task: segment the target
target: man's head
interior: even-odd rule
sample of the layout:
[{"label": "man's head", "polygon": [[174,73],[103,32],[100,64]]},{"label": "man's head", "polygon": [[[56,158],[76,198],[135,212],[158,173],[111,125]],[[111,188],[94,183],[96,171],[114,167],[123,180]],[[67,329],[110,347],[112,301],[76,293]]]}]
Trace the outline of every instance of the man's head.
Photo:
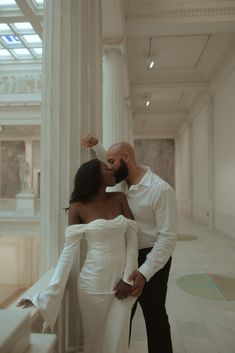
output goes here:
[{"label": "man's head", "polygon": [[114,172],[114,175],[117,183],[127,178],[129,172],[132,167],[136,165],[135,160],[134,150],[133,148],[129,143],[125,142],[121,142],[111,146],[107,151],[107,162]]}]

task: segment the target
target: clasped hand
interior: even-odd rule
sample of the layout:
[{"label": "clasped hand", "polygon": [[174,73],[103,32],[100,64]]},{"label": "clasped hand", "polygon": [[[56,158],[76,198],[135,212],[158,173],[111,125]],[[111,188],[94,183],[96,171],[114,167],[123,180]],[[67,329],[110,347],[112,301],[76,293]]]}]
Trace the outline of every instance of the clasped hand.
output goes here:
[{"label": "clasped hand", "polygon": [[33,304],[29,299],[22,298],[24,299],[22,299],[17,303],[17,307],[22,306],[24,308],[26,308],[34,305]]},{"label": "clasped hand", "polygon": [[146,282],[146,278],[138,271],[133,271],[133,272],[129,278],[130,281],[133,281],[133,286],[127,283],[122,280],[121,279],[115,288],[113,289],[117,292],[115,292],[115,296],[119,299],[124,299],[128,297],[129,296],[135,297],[139,297],[141,294],[143,290],[144,286]]}]

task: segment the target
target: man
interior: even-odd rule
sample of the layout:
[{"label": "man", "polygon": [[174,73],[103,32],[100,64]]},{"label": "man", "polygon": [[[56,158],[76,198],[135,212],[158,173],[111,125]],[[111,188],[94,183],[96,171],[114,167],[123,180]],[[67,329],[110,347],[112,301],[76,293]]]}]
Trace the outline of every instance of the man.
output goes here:
[{"label": "man", "polygon": [[[96,137],[89,135],[82,140],[82,146],[88,147],[92,147],[100,160],[106,161],[113,170],[117,183],[125,180],[121,185],[122,191],[126,194],[130,208],[136,221],[139,225],[139,232],[138,236],[139,248],[139,268],[131,276],[130,280],[133,280],[134,284],[130,295],[138,297],[138,301],[141,306],[145,320],[148,342],[148,353],[172,353],[172,346],[169,322],[165,306],[167,290],[167,285],[171,263],[171,256],[175,246],[177,217],[175,192],[168,184],[155,174],[147,167],[141,166],[136,163],[134,151],[132,146],[126,142],[123,142],[112,145],[106,152]],[[137,307],[134,307],[132,318]]]}]

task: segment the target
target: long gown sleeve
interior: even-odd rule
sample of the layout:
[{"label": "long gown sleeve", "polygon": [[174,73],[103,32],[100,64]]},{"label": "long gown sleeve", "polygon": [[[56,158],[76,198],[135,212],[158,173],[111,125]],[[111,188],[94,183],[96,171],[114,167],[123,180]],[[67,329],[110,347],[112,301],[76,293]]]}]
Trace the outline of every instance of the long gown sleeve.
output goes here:
[{"label": "long gown sleeve", "polygon": [[134,270],[137,270],[138,266],[138,243],[137,236],[138,226],[136,222],[132,220],[126,218],[127,222],[127,227],[125,237],[126,235],[126,263],[123,275],[123,281],[133,286],[133,282],[130,282],[129,279],[130,276]]},{"label": "long gown sleeve", "polygon": [[32,297],[27,297],[39,310],[41,315],[48,325],[53,332],[55,323],[59,313],[65,289],[69,276],[72,266],[73,262],[78,251],[79,245],[84,232],[84,225],[73,225],[67,227],[65,231],[65,242],[64,247],[61,253],[54,273],[48,287],[44,290],[37,293]]}]

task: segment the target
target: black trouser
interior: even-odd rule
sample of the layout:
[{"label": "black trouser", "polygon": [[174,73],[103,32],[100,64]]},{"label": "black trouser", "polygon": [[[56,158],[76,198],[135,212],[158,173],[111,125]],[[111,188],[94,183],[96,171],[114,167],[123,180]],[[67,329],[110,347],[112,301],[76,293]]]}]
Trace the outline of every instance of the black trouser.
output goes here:
[{"label": "black trouser", "polygon": [[[136,302],[132,310],[131,323],[137,307],[138,301],[141,306],[143,313],[145,321],[148,341],[148,353],[173,353],[172,346],[170,328],[168,317],[166,310],[165,305],[167,290],[167,285],[171,263],[171,257],[164,267],[155,274],[145,285],[143,291],[141,295]],[[151,248],[139,250],[139,266],[144,262],[149,251],[151,251]]]}]

